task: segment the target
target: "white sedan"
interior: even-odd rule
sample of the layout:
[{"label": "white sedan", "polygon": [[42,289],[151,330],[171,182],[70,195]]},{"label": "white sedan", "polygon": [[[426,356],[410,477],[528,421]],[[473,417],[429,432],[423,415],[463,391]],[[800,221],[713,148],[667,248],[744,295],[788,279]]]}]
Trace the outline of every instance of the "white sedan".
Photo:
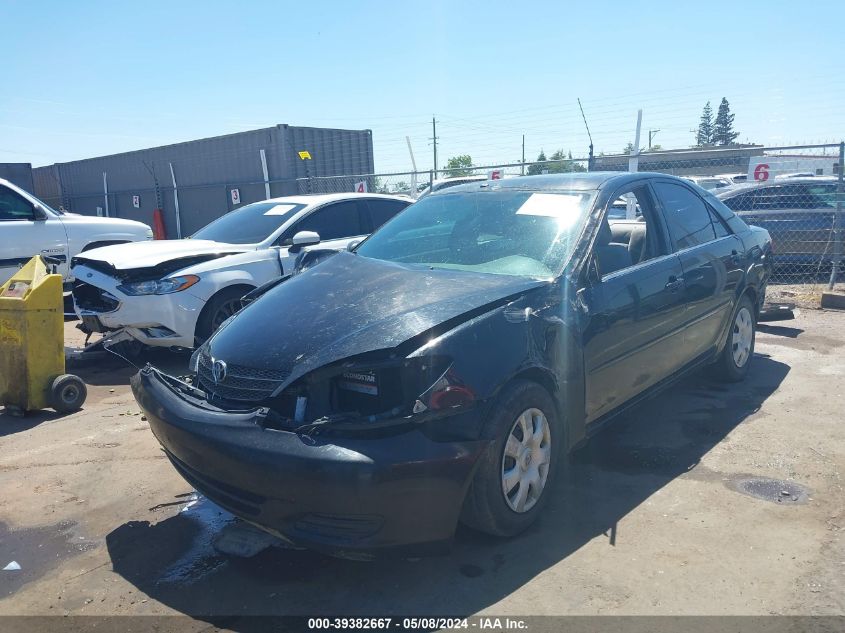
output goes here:
[{"label": "white sedan", "polygon": [[187,239],[156,241],[103,247],[87,251],[72,259],[72,272],[76,279],[73,294],[76,311],[88,332],[123,332],[130,338],[149,346],[190,348],[204,340],[240,307],[240,299],[245,293],[292,270],[296,257],[305,249],[314,245],[341,250],[355,239],[361,239],[413,202],[410,198],[375,194],[342,193],[322,195],[283,197],[250,204],[222,216]]}]

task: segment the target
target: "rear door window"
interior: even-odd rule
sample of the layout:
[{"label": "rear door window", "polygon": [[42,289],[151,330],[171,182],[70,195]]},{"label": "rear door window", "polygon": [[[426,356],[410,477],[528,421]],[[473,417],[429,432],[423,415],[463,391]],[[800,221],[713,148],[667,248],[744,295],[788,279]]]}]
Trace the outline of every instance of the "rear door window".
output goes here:
[{"label": "rear door window", "polygon": [[702,199],[686,187],[677,184],[658,181],[653,185],[661,204],[669,232],[677,250],[693,247],[714,240],[715,234],[709,210]]},{"label": "rear door window", "polygon": [[401,200],[377,199],[371,199],[366,201],[369,209],[372,228],[374,231],[409,205],[409,202]]},{"label": "rear door window", "polygon": [[750,191],[722,200],[722,201],[727,207],[734,211],[748,211],[752,210],[754,201],[754,191]]},{"label": "rear door window", "polygon": [[361,210],[357,201],[345,201],[329,204],[314,211],[298,222],[288,231],[286,237],[291,238],[300,231],[312,231],[318,233],[322,241],[360,236],[367,233],[361,215]]},{"label": "rear door window", "polygon": [[754,202],[754,209],[759,211],[766,210],[799,209],[813,208],[813,202],[812,197],[803,185],[780,185],[763,188],[757,191]]},{"label": "rear door window", "polygon": [[807,185],[806,188],[813,201],[813,208],[830,209],[834,209],[836,205],[837,186],[832,184],[827,184],[823,185]]}]

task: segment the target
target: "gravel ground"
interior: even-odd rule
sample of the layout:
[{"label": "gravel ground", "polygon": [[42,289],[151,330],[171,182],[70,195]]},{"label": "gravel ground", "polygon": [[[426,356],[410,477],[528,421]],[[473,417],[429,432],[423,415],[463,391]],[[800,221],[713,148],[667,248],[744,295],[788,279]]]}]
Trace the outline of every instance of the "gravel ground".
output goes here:
[{"label": "gravel ground", "polygon": [[[188,614],[199,620],[222,614],[236,617],[243,614],[531,614],[733,614],[845,614],[845,522],[843,397],[845,314],[804,309],[795,320],[761,326],[751,374],[743,384],[721,386],[697,374],[619,420],[575,454],[571,476],[557,481],[549,509],[536,526],[513,540],[497,540],[460,529],[450,557],[359,563],[273,547],[247,560],[218,555],[210,541],[231,519],[204,499],[198,499],[165,459],[133,400],[126,382],[134,369],[111,357],[78,370],[91,387],[85,410],[62,418],[48,413],[21,419],[0,412],[0,566],[16,560],[21,571],[0,571],[0,614],[111,615]],[[747,495],[750,477],[775,479],[769,500]],[[174,371],[185,365],[186,357],[163,353],[149,359]],[[80,340],[69,322],[68,337]]]}]

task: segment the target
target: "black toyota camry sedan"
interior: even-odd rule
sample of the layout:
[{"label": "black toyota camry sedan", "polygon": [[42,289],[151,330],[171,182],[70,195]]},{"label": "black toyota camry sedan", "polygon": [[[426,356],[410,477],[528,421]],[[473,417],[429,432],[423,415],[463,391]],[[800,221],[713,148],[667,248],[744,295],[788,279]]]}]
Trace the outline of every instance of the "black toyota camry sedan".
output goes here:
[{"label": "black toyota camry sedan", "polygon": [[771,242],[767,231],[749,226],[709,193],[682,179],[655,173],[590,173],[476,182],[431,194],[408,208],[351,251],[343,251],[283,281],[228,320],[192,357],[192,376],[177,378],[148,366],[132,379],[132,389],[173,466],[200,492],[238,516],[296,544],[347,557],[370,557],[385,552],[427,552],[447,546],[459,521],[494,535],[516,535],[539,517],[569,453],[616,414],[702,365],[725,380],[742,380],[752,362],[757,317],[771,269]]}]

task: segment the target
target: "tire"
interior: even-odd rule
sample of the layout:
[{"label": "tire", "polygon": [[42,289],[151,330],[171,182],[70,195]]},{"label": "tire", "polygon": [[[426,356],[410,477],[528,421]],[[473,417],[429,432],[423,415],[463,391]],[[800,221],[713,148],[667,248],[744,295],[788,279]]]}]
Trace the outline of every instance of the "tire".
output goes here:
[{"label": "tire", "polygon": [[756,312],[755,307],[748,295],[743,295],[733,315],[726,343],[722,352],[717,360],[710,368],[713,378],[725,382],[740,382],[746,377],[753,357],[756,334]]},{"label": "tire", "polygon": [[211,298],[203,309],[197,323],[195,334],[196,345],[204,342],[219,328],[220,324],[242,307],[241,298],[253,288],[246,286],[234,286],[220,291]]},{"label": "tire", "polygon": [[83,381],[77,376],[70,374],[64,374],[56,377],[53,381],[50,388],[49,401],[52,408],[59,413],[68,413],[80,410],[87,396],[87,389]]},{"label": "tire", "polygon": [[[461,521],[472,528],[496,536],[514,536],[527,528],[537,519],[550,496],[549,492],[556,474],[567,454],[563,448],[564,434],[553,400],[547,391],[535,382],[517,381],[506,387],[496,401],[488,423],[494,442],[480,459],[462,509]],[[522,431],[521,419],[532,425],[536,433],[542,426],[541,415],[547,424],[538,444],[520,442]],[[536,463],[542,459],[544,443],[548,460],[544,469]],[[536,481],[540,483],[538,495],[536,483],[530,483],[532,468],[536,468]],[[509,484],[505,474],[513,471],[515,484]]]}]

